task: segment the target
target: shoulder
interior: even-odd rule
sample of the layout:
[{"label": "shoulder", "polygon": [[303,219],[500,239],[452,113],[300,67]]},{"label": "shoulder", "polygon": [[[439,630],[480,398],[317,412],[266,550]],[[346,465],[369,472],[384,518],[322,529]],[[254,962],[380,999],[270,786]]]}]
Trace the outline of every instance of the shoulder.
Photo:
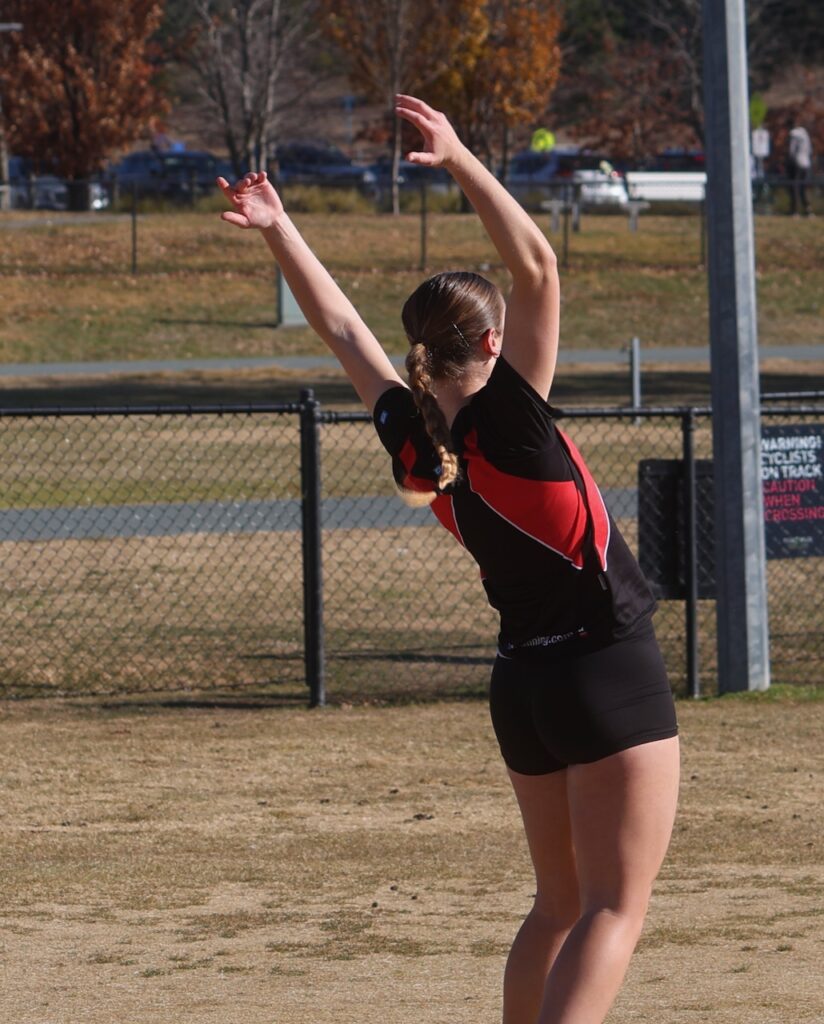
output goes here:
[{"label": "shoulder", "polygon": [[404,385],[397,385],[389,388],[380,395],[373,410],[373,422],[381,442],[391,451],[407,439],[415,421],[419,418],[419,413],[410,389]]},{"label": "shoulder", "polygon": [[546,399],[540,395],[502,355],[498,360],[486,385],[474,395],[470,403],[473,421],[480,431],[488,437],[496,437],[509,447],[539,447],[555,434],[554,420],[556,412]]}]

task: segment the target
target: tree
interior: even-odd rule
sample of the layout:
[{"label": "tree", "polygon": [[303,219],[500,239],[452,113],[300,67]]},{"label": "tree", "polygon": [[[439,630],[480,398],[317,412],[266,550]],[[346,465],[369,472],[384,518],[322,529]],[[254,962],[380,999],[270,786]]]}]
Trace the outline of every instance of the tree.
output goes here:
[{"label": "tree", "polygon": [[[644,157],[663,145],[700,145],[704,142],[702,0],[606,0],[599,20],[591,11],[582,30],[567,29],[562,35],[567,59],[563,83],[558,95],[565,110],[573,114],[568,121],[574,134],[589,141],[619,146],[615,156]],[[748,0],[747,27],[750,80],[757,89],[765,88],[793,57],[792,39],[798,54],[816,52],[816,42],[803,44],[802,24],[806,25],[811,40],[821,39],[820,17],[816,28],[815,4],[807,0]],[[564,0],[570,18],[576,10],[589,11],[588,0]],[[593,42],[595,31],[602,32],[600,48]],[[668,135],[665,129],[665,120],[671,124]],[[655,117],[657,107],[665,117]]]},{"label": "tree", "polygon": [[[350,77],[354,86],[384,105],[388,115],[392,111],[396,93],[417,93],[442,71],[449,56],[449,40],[444,31],[447,25],[446,10],[451,4],[428,5],[412,0],[323,0],[327,34],[348,59]],[[394,213],[399,213],[398,175],[401,151],[402,129],[399,119],[392,117],[392,208]]]},{"label": "tree", "polygon": [[450,64],[433,85],[433,96],[450,114],[465,142],[491,165],[496,152],[501,152],[505,169],[512,132],[520,127],[535,127],[544,116],[560,72],[561,57],[558,39],[561,23],[559,8],[552,0],[454,0],[448,8],[452,36]]},{"label": "tree", "polygon": [[700,149],[701,139],[695,118],[691,115],[689,88],[685,83],[692,76],[679,68],[681,57],[670,46],[643,41],[634,44],[620,43],[610,40],[600,58],[579,81],[586,104],[580,102],[578,115],[572,128],[573,134],[593,147],[606,150],[615,159],[642,162],[652,154],[670,146]]},{"label": "tree", "polygon": [[202,96],[220,120],[227,149],[237,176],[246,170],[264,167],[276,141],[284,115],[304,98],[316,79],[312,62],[312,49],[319,37],[317,3],[313,0],[195,0],[188,18],[183,21],[187,37],[179,43],[181,58],[196,75]]},{"label": "tree", "polygon": [[0,95],[10,149],[22,156],[31,158],[37,168],[55,173],[77,183],[69,192],[73,209],[87,204],[87,191],[82,182],[99,170],[112,153],[137,138],[164,108],[164,101],[152,83],[155,71],[151,59],[151,37],[161,20],[161,3],[156,0],[132,0],[127,4],[113,4],[108,0],[4,0],[0,5],[0,20],[21,22],[24,29],[5,38],[0,66]]},{"label": "tree", "polygon": [[[349,58],[353,80],[369,94],[390,104],[394,93],[421,91],[431,103],[446,110],[466,144],[492,162],[493,151],[507,148],[511,129],[532,123],[543,114],[558,75],[560,56],[556,43],[561,20],[554,0],[445,0],[434,6],[407,0],[326,0],[332,36]],[[393,182],[397,179],[402,126],[395,122],[393,138]],[[397,185],[393,186],[393,211],[398,209]]]}]

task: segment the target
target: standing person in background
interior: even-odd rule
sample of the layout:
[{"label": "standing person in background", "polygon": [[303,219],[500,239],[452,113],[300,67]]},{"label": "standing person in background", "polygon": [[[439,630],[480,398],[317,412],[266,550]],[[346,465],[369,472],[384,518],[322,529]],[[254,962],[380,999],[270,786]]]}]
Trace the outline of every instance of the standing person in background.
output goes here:
[{"label": "standing person in background", "polygon": [[536,900],[513,943],[504,975],[503,1024],[601,1024],[616,997],[643,925],[652,886],[669,843],[677,800],[679,768],[678,740],[672,695],[652,625],[653,597],[576,447],[557,427],[548,399],[557,359],[560,295],[555,254],[530,216],[460,141],[445,116],[411,96],[396,97],[396,113],[420,131],[424,145],[408,159],[423,166],[447,168],[472,204],[513,280],[507,301],[492,283],[471,272],[443,272],[420,285],[403,306],[402,317],[410,345],[407,361],[409,386],[400,378],[380,344],[295,228],[265,174],[249,174],[234,187],[218,179],[232,209],[221,216],[241,228],[259,228],[308,321],[338,357],[374,421],[401,490],[431,506],[436,517],[477,560],[489,601],[500,612],[499,650],[491,678],[491,713],[495,732],[520,808],[537,882]]},{"label": "standing person in background", "polygon": [[812,145],[810,136],[806,128],[795,124],[792,118],[788,123],[789,132],[787,146],[786,170],[790,183],[790,214],[797,217],[801,211],[806,217],[811,213],[806,189],[806,182],[810,176],[812,165]]}]

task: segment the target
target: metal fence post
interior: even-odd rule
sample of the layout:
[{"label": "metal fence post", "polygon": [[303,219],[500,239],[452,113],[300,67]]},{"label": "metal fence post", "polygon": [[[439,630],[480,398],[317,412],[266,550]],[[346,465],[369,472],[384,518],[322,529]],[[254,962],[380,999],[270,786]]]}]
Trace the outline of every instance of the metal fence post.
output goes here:
[{"label": "metal fence post", "polygon": [[698,665],[698,642],[697,619],[698,591],[698,557],[696,505],[697,497],[695,455],[694,450],[695,410],[687,409],[682,416],[682,433],[684,473],[683,508],[685,539],[684,561],[685,581],[686,676],[688,694],[694,698],[700,697],[700,683]]},{"label": "metal fence post", "polygon": [[706,202],[705,198],[698,203],[699,211],[699,221],[700,239],[699,244],[700,250],[699,263],[702,267],[706,266],[707,261]]},{"label": "metal fence post", "polygon": [[133,184],[131,192],[131,271],[132,275],[137,275],[137,196],[136,185]]},{"label": "metal fence post", "polygon": [[[631,388],[631,404],[634,409],[640,409],[642,403],[641,386],[641,345],[639,337],[633,337],[630,342],[629,351],[630,376]],[[641,422],[640,417],[635,416],[634,423],[637,427]]]},{"label": "metal fence post", "polygon": [[319,406],[312,389],[303,389],[300,394],[301,506],[303,571],[305,668],[307,684],[310,690],[310,707],[324,706],[325,702],[323,604],[322,574],[321,497]]},{"label": "metal fence post", "polygon": [[563,209],[563,244],[561,265],[563,269],[567,269],[569,261],[569,250],[570,206],[571,204],[568,189],[565,194],[565,199]]},{"label": "metal fence post", "polygon": [[428,254],[427,253],[427,238],[428,230],[427,225],[428,203],[428,191],[426,181],[422,179],[420,189],[421,204],[420,209],[420,269],[422,272],[426,270]]}]

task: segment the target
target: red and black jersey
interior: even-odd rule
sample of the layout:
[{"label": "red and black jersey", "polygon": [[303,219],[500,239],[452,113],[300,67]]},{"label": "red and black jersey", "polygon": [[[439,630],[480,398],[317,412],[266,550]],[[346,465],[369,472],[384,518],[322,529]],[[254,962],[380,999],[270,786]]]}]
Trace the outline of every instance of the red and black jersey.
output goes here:
[{"label": "red and black jersey", "polygon": [[[501,619],[501,648],[549,647],[577,636],[620,638],[654,610],[655,601],[636,561],[616,527],[599,491],[576,446],[556,425],[552,407],[501,357],[487,382],[458,413],[452,427],[453,446],[460,459],[461,474],[457,483],[437,495],[431,507],[438,519],[475,558],[491,605],[499,611]],[[398,385],[387,390],[376,403],[374,421],[380,439],[392,458],[395,480],[407,490],[433,491],[441,466],[410,391]]]}]

